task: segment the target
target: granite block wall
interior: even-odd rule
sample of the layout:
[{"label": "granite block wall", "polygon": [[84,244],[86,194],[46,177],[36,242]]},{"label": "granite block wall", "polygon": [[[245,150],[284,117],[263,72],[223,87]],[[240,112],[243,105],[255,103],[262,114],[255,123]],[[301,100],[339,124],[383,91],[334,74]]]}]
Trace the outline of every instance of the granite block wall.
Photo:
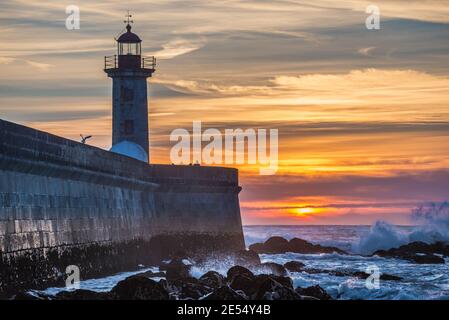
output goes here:
[{"label": "granite block wall", "polygon": [[189,252],[227,251],[243,249],[244,245],[238,197],[239,190],[237,169],[191,166],[151,165],[120,155],[5,121],[0,120],[0,295],[8,294],[21,288],[40,287],[63,283],[65,267],[70,264],[79,264],[83,278],[88,278],[134,268],[139,264],[151,264],[176,251]]}]

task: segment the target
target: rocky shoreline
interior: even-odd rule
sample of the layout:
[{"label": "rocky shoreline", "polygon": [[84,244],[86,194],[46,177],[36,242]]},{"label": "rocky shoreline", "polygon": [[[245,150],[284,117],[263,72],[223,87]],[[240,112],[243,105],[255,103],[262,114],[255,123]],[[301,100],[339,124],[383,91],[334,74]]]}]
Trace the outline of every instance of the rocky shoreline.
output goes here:
[{"label": "rocky shoreline", "polygon": [[[127,278],[119,282],[108,292],[97,292],[85,290],[63,291],[55,295],[47,295],[40,292],[24,292],[16,295],[11,299],[58,300],[193,300],[330,300],[334,298],[318,285],[307,287],[294,287],[291,277],[291,273],[326,274],[338,277],[348,277],[362,279],[366,279],[371,275],[361,271],[338,269],[329,270],[325,269],[310,268],[300,261],[289,261],[282,265],[271,262],[262,263],[259,254],[277,254],[287,252],[299,252],[305,254],[312,254],[335,253],[345,255],[349,254],[337,248],[315,245],[301,239],[293,239],[289,241],[280,237],[272,237],[263,243],[251,245],[249,250],[238,251],[225,257],[221,256],[211,257],[198,256],[191,258],[179,253],[175,254],[171,259],[159,264],[159,272],[145,271]],[[373,254],[381,257],[403,259],[416,263],[445,263],[444,257],[449,257],[449,245],[441,243],[429,244],[415,242],[398,248],[382,251],[378,251]],[[207,264],[211,261],[227,261],[229,266],[226,275],[211,270],[196,278],[192,276],[192,268],[197,267],[202,270],[210,270]],[[380,280],[389,281],[403,281],[401,277],[389,274],[381,274]]]}]

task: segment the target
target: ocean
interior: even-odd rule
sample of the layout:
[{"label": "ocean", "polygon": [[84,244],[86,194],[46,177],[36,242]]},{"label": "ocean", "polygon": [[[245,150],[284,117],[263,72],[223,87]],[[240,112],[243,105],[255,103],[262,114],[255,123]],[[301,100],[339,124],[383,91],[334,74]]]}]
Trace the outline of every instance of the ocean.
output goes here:
[{"label": "ocean", "polygon": [[[306,287],[319,284],[335,299],[404,300],[416,299],[420,300],[449,299],[449,268],[447,259],[446,264],[428,265],[420,265],[402,260],[367,256],[366,255],[377,249],[386,249],[396,246],[396,241],[400,241],[401,237],[383,233],[379,236],[377,227],[365,226],[248,226],[244,228],[246,244],[259,242],[271,236],[281,236],[287,239],[297,237],[318,244],[337,247],[354,254],[350,255],[329,254],[307,255],[290,253],[277,255],[260,255],[263,262],[274,262],[282,264],[293,260],[303,262],[307,268],[315,268],[333,270],[366,271],[374,266],[382,273],[390,274],[402,277],[403,281],[384,281],[380,280],[378,289],[368,289],[365,280],[348,277],[340,277],[323,274],[290,273],[295,286]],[[415,231],[415,227],[408,227],[394,226],[395,232],[405,236]],[[374,242],[379,246],[375,248],[370,242]],[[381,232],[386,232],[382,228]]]},{"label": "ocean", "polygon": [[[334,299],[403,300],[416,299],[420,300],[449,299],[449,268],[446,259],[446,264],[428,265],[420,265],[397,259],[389,259],[368,255],[378,249],[387,249],[414,240],[413,235],[417,234],[415,227],[404,227],[379,224],[372,227],[368,226],[245,226],[244,230],[246,245],[263,241],[272,236],[281,236],[287,239],[298,237],[316,244],[338,247],[350,253],[349,255],[329,254],[299,254],[291,253],[271,255],[267,254],[260,255],[262,262],[275,262],[281,264],[291,261],[301,261],[309,268],[332,270],[362,271],[370,273],[375,268],[382,273],[403,277],[403,281],[386,281],[380,280],[378,287],[368,286],[365,280],[352,277],[333,276],[325,273],[314,274],[291,272],[290,276],[293,280],[294,286],[306,287],[320,284]],[[115,284],[136,272],[127,272],[103,278],[81,281],[80,288],[95,291],[109,291]],[[198,277],[211,269],[225,274],[230,265],[225,261],[212,261],[204,268],[193,267],[192,272],[193,276]],[[53,294],[65,290],[64,288],[49,288],[43,292]],[[158,271],[156,267],[138,270],[138,272],[149,270]]]}]

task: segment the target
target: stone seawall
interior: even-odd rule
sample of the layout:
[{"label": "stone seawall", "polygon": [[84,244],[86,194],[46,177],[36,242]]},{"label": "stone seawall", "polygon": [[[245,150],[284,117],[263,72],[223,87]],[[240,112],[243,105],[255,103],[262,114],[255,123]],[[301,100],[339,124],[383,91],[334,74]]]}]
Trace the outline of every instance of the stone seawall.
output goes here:
[{"label": "stone seawall", "polygon": [[240,190],[237,170],[228,168],[189,166],[151,165],[117,154],[12,123],[0,120],[0,295],[13,292],[20,288],[40,288],[50,285],[62,285],[67,265],[79,265],[83,279],[135,268],[140,264],[152,264],[175,252],[191,252],[230,251],[244,248],[238,196]]}]

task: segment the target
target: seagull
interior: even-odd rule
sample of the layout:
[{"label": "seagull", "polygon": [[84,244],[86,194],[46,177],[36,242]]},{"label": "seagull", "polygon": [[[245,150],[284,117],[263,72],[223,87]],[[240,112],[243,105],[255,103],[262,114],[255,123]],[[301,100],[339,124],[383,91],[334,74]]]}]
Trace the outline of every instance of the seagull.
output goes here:
[{"label": "seagull", "polygon": [[85,144],[88,139],[92,137],[92,135],[91,135],[84,137],[81,133],[80,135],[81,139],[81,143],[84,144]]}]

